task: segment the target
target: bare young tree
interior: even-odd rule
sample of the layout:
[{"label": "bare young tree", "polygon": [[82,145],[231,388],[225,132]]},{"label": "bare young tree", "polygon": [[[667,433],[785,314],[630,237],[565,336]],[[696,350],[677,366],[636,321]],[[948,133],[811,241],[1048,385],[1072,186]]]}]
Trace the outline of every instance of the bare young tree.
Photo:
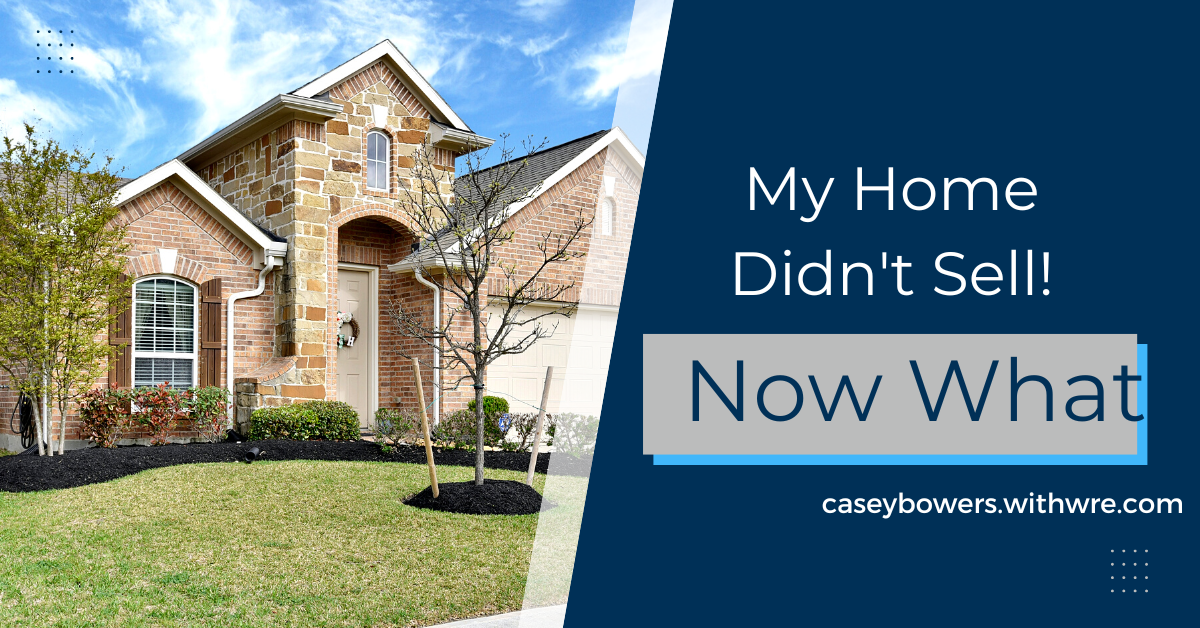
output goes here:
[{"label": "bare young tree", "polygon": [[[475,485],[483,485],[485,417],[483,399],[488,366],[503,356],[521,354],[554,333],[557,326],[555,317],[572,315],[577,304],[558,300],[574,288],[574,279],[548,281],[548,271],[585,255],[578,243],[594,219],[582,210],[567,223],[536,235],[532,244],[532,255],[501,257],[505,246],[516,247],[515,232],[509,225],[517,207],[537,193],[540,182],[530,185],[529,157],[541,150],[546,142],[522,141],[523,158],[514,160],[515,147],[508,145],[508,135],[500,136],[500,165],[482,168],[490,149],[475,151],[469,146],[464,173],[455,180],[452,173],[435,163],[434,152],[427,144],[415,153],[410,185],[399,202],[419,240],[419,248],[412,254],[415,274],[437,284],[452,298],[445,317],[434,326],[427,310],[392,299],[387,311],[402,335],[420,340],[419,346],[440,350],[440,364],[428,363],[429,368],[458,373],[442,382],[442,390],[453,390],[469,382],[474,387],[476,435]],[[551,307],[526,310],[533,303],[558,304]],[[487,289],[501,283],[503,289],[493,292]],[[502,276],[503,282],[488,281]],[[487,319],[490,304],[492,321]],[[414,357],[401,350],[403,357]],[[461,331],[466,323],[469,333]]]}]

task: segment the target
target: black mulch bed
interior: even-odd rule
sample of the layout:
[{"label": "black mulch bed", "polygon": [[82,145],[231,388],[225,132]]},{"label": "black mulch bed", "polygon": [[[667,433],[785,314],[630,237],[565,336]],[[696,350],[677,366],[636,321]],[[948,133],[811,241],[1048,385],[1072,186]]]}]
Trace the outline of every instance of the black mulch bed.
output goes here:
[{"label": "black mulch bed", "polygon": [[471,482],[439,483],[439,497],[433,498],[431,486],[403,502],[410,506],[452,513],[490,515],[522,515],[533,514],[555,507],[555,503],[544,499],[535,489],[520,482],[485,479],[484,485],[478,486]]},{"label": "black mulch bed", "polygon": [[[109,481],[150,469],[191,463],[240,462],[252,446],[262,450],[257,459],[262,461],[285,460],[363,461],[426,464],[424,447],[396,446],[391,454],[383,454],[377,444],[366,441],[346,442],[269,440],[239,443],[231,442],[209,444],[201,443],[152,447],[135,446],[112,449],[90,448],[66,452],[63,456],[45,457],[26,455],[0,457],[0,492],[27,492],[68,488]],[[529,453],[486,451],[485,468],[524,471],[528,469]],[[474,467],[474,453],[458,450],[439,450],[435,448],[435,461],[438,465]],[[590,459],[579,460],[564,456],[562,461],[556,458],[555,474],[586,476],[590,470]],[[547,473],[550,454],[540,453],[536,469],[540,473]]]}]

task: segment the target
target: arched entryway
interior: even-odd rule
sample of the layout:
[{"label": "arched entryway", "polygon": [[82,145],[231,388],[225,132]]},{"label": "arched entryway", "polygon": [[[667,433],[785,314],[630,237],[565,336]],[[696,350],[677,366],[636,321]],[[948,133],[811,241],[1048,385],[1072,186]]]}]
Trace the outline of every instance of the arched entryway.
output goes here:
[{"label": "arched entryway", "polygon": [[[403,337],[389,316],[389,311],[401,302],[407,310],[432,312],[432,293],[410,276],[393,273],[386,267],[398,262],[410,253],[418,238],[394,217],[370,213],[347,220],[336,227],[337,260],[330,273],[330,317],[332,325],[327,380],[336,387],[336,399],[352,404],[358,412],[361,426],[368,427],[378,407],[415,406],[415,385],[408,362],[400,353],[422,352],[418,342]],[[340,330],[347,342],[338,343],[337,312],[350,312],[353,322],[342,325]],[[348,342],[356,330],[358,334],[352,345]]]}]

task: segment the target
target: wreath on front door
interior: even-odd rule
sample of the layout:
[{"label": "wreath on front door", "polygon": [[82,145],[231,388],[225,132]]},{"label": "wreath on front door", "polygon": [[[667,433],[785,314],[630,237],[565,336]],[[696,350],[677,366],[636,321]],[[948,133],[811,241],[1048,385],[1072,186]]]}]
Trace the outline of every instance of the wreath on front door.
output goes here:
[{"label": "wreath on front door", "polygon": [[[337,318],[338,322],[337,345],[338,348],[345,347],[352,347],[359,335],[360,329],[358,324],[350,312],[337,311]],[[343,326],[349,323],[351,334],[347,335],[342,332]]]}]

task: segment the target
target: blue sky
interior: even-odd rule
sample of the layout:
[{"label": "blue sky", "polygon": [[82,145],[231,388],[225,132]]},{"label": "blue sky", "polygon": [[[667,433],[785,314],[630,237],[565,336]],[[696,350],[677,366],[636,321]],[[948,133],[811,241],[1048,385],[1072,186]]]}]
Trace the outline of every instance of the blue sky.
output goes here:
[{"label": "blue sky", "polygon": [[[114,156],[126,176],[136,176],[169,159],[277,94],[289,92],[385,38],[392,40],[476,132],[494,138],[505,132],[518,139],[531,135],[560,143],[612,125],[620,84],[653,84],[647,103],[652,112],[671,2],[640,0],[634,41],[629,40],[635,1],[515,0],[496,2],[388,2],[356,0],[301,3],[236,0],[191,3],[172,0],[130,0],[122,3],[74,2],[0,2],[0,111],[0,133],[20,133],[22,120],[40,119],[39,127],[64,142]],[[638,32],[658,33],[662,36],[638,37]]]}]

